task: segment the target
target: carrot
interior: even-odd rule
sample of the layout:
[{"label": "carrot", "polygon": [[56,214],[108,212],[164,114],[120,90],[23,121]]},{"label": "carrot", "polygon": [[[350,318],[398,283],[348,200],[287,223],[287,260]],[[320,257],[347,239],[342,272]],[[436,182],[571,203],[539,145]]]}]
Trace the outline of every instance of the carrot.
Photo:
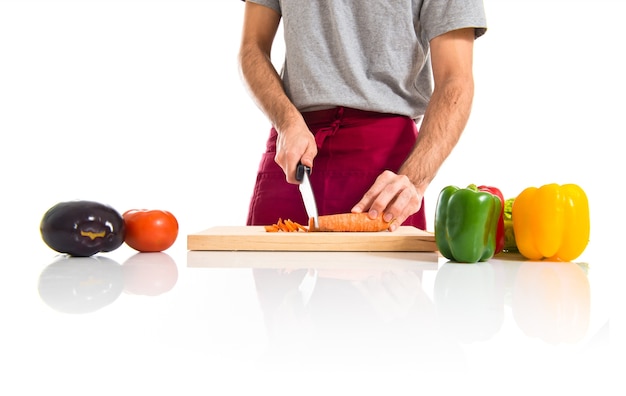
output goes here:
[{"label": "carrot", "polygon": [[382,219],[382,215],[375,219],[370,219],[367,213],[342,213],[340,214],[318,216],[319,227],[315,228],[313,218],[309,219],[309,224],[308,228],[300,224],[289,219],[284,220],[281,218],[274,224],[265,226],[266,232],[297,232],[301,231],[320,232],[375,232],[387,230],[392,222],[386,222]]},{"label": "carrot", "polygon": [[391,223],[383,220],[382,215],[375,219],[370,219],[367,213],[341,213],[339,214],[319,216],[318,219],[318,226],[316,228],[312,217],[309,220],[309,231],[314,232],[374,232],[387,230]]}]

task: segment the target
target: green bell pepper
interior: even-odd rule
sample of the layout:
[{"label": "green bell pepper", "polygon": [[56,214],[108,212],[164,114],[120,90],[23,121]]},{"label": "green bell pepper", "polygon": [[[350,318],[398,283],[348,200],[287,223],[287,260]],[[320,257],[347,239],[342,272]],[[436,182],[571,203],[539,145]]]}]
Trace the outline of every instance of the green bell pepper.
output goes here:
[{"label": "green bell pepper", "polygon": [[488,192],[478,190],[477,186],[472,184],[463,189],[453,186],[448,186],[442,189],[438,198],[435,216],[435,238],[438,249],[443,256],[449,260],[464,263],[474,263],[492,258],[496,249],[496,233],[502,205],[499,197]]}]

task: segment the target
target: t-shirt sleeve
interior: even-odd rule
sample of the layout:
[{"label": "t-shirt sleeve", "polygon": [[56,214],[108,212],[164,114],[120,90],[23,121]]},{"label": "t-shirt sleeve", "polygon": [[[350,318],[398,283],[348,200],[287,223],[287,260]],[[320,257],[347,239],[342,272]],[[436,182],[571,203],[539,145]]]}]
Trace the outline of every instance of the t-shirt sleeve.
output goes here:
[{"label": "t-shirt sleeve", "polygon": [[247,1],[262,5],[268,7],[272,9],[280,14],[282,14],[279,0],[244,0],[242,1]]},{"label": "t-shirt sleeve", "polygon": [[436,0],[424,0],[421,8],[419,17],[422,27],[422,39],[428,41],[438,36],[451,31],[464,28],[475,28],[475,39],[486,33],[487,26],[483,0],[450,0],[446,1]]}]

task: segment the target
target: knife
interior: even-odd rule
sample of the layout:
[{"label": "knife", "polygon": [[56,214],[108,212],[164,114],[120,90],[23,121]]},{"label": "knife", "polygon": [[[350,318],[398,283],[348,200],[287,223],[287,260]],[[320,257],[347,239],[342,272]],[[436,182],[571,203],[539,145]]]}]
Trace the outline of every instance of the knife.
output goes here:
[{"label": "knife", "polygon": [[318,213],[315,199],[311,185],[309,175],[310,177],[311,168],[300,163],[299,163],[296,169],[296,179],[300,181],[299,188],[304,204],[308,217],[313,219],[314,224],[315,228],[319,228],[318,217]]}]

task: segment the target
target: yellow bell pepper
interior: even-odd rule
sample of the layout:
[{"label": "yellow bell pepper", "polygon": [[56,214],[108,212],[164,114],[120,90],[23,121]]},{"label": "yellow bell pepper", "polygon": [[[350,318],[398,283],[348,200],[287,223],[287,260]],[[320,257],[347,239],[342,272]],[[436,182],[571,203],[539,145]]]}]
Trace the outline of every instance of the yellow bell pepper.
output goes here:
[{"label": "yellow bell pepper", "polygon": [[588,244],[590,232],[590,221],[588,199],[583,189],[577,185],[573,184],[558,185],[553,183],[544,185],[540,187],[529,187],[522,191],[514,200],[512,211],[513,226],[517,247],[520,253],[528,259],[535,260],[547,259],[551,261],[570,261],[580,256]]}]

